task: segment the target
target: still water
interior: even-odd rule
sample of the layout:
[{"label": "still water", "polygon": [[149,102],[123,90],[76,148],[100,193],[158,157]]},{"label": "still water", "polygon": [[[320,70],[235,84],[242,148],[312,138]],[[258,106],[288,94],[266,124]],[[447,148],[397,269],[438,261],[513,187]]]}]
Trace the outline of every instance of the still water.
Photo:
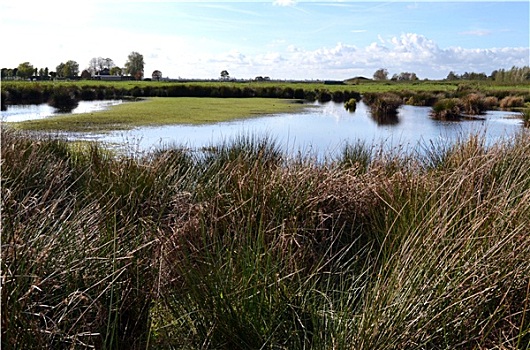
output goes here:
[{"label": "still water", "polygon": [[397,118],[389,120],[374,120],[365,104],[357,103],[357,110],[353,113],[346,111],[341,103],[315,104],[303,112],[278,114],[207,125],[178,125],[138,128],[125,132],[121,131],[97,136],[100,141],[120,145],[125,152],[147,152],[160,148],[175,146],[180,146],[192,149],[198,149],[230,141],[242,135],[271,137],[287,154],[294,155],[300,154],[320,158],[333,157],[340,153],[345,145],[359,142],[389,148],[399,148],[409,150],[424,146],[432,142],[436,144],[447,144],[471,134],[483,135],[488,143],[504,138],[508,138],[522,128],[522,121],[516,113],[501,111],[490,111],[481,117],[485,120],[466,120],[458,122],[446,122],[434,120],[430,117],[430,107],[422,107],[404,106],[400,108]]},{"label": "still water", "polygon": [[[45,118],[59,114],[57,109],[47,104],[40,104],[36,105],[11,105],[7,106],[7,111],[0,111],[0,120],[4,122],[18,122]],[[71,114],[90,113],[106,109],[112,106],[122,103],[121,100],[99,100],[95,101],[79,101],[77,107],[67,113]]]},{"label": "still water", "polygon": [[[516,113],[503,111],[489,111],[480,117],[484,120],[465,120],[457,122],[436,121],[430,118],[430,107],[402,106],[396,118],[384,120],[375,120],[364,103],[358,102],[356,112],[350,113],[344,109],[343,104],[330,102],[322,104],[309,104],[307,109],[300,112],[277,114],[206,125],[172,125],[153,127],[141,127],[126,131],[116,131],[103,134],[77,133],[65,135],[70,139],[97,140],[127,153],[143,153],[166,147],[179,146],[195,150],[229,141],[242,135],[271,138],[289,155],[301,155],[319,158],[334,157],[341,152],[345,145],[359,142],[389,148],[406,150],[417,149],[432,143],[445,145],[473,134],[484,136],[487,143],[509,138],[522,128],[522,121]],[[99,103],[118,103],[109,101],[99,101]],[[106,108],[110,105],[98,105],[102,108]]]}]

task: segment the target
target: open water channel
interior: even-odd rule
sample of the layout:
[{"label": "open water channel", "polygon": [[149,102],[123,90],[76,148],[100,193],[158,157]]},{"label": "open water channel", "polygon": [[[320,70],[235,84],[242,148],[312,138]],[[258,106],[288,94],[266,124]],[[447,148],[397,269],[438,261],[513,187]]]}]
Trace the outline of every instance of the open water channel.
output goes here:
[{"label": "open water channel", "polygon": [[[205,125],[171,125],[152,127],[141,127],[126,131],[113,131],[101,134],[87,133],[71,133],[64,136],[72,140],[96,140],[127,153],[141,153],[148,152],[161,148],[176,146],[199,150],[204,147],[214,146],[241,136],[266,136],[275,141],[289,155],[301,155],[319,158],[333,157],[340,153],[345,145],[360,142],[378,147],[406,150],[421,149],[431,144],[446,145],[473,134],[484,136],[487,143],[509,138],[522,129],[522,121],[516,113],[504,111],[489,111],[478,120],[465,120],[454,122],[433,120],[430,116],[431,109],[427,107],[402,106],[396,118],[381,120],[374,119],[364,103],[358,102],[356,112],[350,113],[344,109],[343,104],[330,102],[322,104],[317,103],[311,104],[301,112],[276,114]],[[1,111],[1,120],[5,122],[18,121],[49,117],[55,114],[53,108],[45,104],[36,106],[8,106],[7,111]],[[71,113],[87,113],[110,107],[122,101],[81,101],[78,107]]]}]

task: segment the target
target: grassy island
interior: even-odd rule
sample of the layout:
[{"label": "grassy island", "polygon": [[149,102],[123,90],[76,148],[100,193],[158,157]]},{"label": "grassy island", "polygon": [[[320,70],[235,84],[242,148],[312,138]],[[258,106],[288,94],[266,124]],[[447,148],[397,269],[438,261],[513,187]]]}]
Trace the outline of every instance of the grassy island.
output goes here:
[{"label": "grassy island", "polygon": [[153,97],[133,102],[129,101],[102,111],[86,114],[71,114],[55,116],[51,118],[42,119],[17,123],[16,127],[28,130],[52,130],[75,131],[102,131],[122,129],[127,129],[138,126],[146,126],[176,124],[203,124],[221,122],[241,118],[246,118],[258,115],[279,113],[300,110],[305,105],[289,100],[254,98],[206,98],[190,97],[168,98]]}]

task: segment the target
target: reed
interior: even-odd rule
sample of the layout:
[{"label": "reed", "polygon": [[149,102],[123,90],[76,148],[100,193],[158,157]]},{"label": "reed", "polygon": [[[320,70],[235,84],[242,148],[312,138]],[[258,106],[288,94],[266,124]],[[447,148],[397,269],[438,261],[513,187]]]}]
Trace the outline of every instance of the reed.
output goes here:
[{"label": "reed", "polygon": [[355,112],[357,104],[357,103],[356,99],[352,98],[351,97],[344,105],[345,109],[349,111],[350,112]]},{"label": "reed", "polygon": [[384,115],[393,115],[397,114],[397,110],[403,103],[402,99],[398,95],[390,93],[384,93],[382,94],[364,94],[363,99],[371,109],[372,113]]},{"label": "reed", "polygon": [[432,108],[432,115],[434,119],[445,120],[458,120],[462,117],[461,113],[460,100],[458,99],[453,98],[449,99],[442,99],[436,102]]},{"label": "reed", "polygon": [[504,109],[506,109],[518,107],[523,107],[525,102],[524,98],[521,96],[506,96],[499,102],[499,106]]},{"label": "reed", "polygon": [[530,225],[530,135],[525,130],[511,139],[487,146],[480,136],[469,137],[452,146],[431,144],[429,155],[391,154],[361,144],[349,145],[340,158],[317,164],[305,159],[286,160],[271,137],[242,136],[198,153],[169,148],[145,156],[123,157],[105,151],[101,146],[75,147],[65,141],[2,129],[2,238],[2,348],[125,348],[252,349],[258,348],[327,349],[523,348],[530,343],[530,237],[527,232]]}]

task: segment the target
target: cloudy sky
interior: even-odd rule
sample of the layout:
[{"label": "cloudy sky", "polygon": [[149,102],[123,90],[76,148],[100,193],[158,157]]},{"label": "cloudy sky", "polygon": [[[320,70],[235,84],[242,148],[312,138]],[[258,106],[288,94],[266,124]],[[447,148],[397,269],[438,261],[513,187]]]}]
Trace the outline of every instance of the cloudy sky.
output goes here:
[{"label": "cloudy sky", "polygon": [[450,70],[462,75],[465,71],[490,73],[495,69],[529,65],[529,0],[511,1],[470,1],[448,2],[444,1],[386,2],[275,0],[263,1],[134,1],[105,0],[47,1],[1,0],[0,17],[1,38],[0,67],[14,68],[26,60],[38,68],[49,67],[52,71],[61,62],[75,59],[84,70],[92,57],[110,58],[122,68],[130,52],[135,51],[144,55],[146,77],[157,69],[170,78],[217,78],[225,68],[234,78],[252,78],[256,76],[268,76],[274,79],[345,79],[356,76],[372,77],[376,69],[385,68],[391,73],[415,72],[419,78],[445,78]]}]

